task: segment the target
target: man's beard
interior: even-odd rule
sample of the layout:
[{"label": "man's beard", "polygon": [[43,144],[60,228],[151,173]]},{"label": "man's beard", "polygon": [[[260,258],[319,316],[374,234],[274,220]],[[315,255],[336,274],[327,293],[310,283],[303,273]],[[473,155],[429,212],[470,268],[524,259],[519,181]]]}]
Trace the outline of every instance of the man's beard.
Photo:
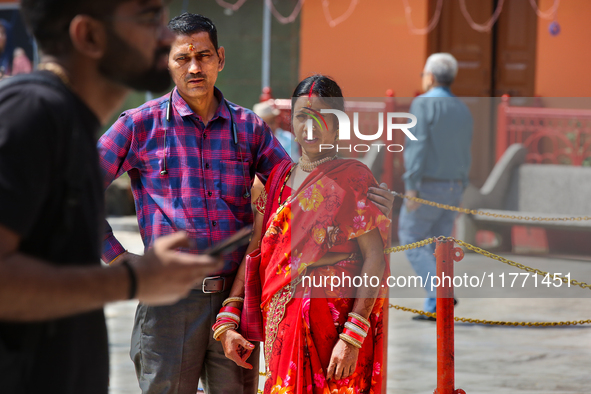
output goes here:
[{"label": "man's beard", "polygon": [[159,92],[168,88],[171,83],[171,79],[168,69],[161,70],[157,69],[157,61],[164,53],[167,57],[171,48],[167,46],[158,48],[155,52],[151,67],[143,70],[137,66],[141,66],[143,56],[138,50],[127,43],[116,34],[112,29],[107,28],[107,51],[99,64],[99,70],[102,75],[115,82],[135,90]]}]

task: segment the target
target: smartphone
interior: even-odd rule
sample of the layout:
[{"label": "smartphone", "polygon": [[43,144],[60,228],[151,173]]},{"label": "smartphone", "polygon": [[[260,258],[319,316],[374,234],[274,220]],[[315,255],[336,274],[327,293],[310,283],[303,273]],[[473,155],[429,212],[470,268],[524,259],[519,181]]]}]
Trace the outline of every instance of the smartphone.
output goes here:
[{"label": "smartphone", "polygon": [[244,227],[231,236],[211,247],[202,252],[212,256],[218,256],[229,253],[240,247],[248,244],[253,228],[252,224]]}]

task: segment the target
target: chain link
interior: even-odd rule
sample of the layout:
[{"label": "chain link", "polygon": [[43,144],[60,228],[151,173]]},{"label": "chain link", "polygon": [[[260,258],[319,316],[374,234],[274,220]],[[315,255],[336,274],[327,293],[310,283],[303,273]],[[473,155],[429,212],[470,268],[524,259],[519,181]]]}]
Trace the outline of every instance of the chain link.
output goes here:
[{"label": "chain link", "polygon": [[403,251],[409,250],[425,246],[430,244],[436,241],[436,238],[427,238],[427,239],[417,242],[405,245],[394,247],[387,248],[384,250],[384,254],[388,254]]},{"label": "chain link", "polygon": [[[513,326],[527,326],[531,327],[548,326],[565,326],[576,325],[591,324],[591,319],[575,321],[544,322],[521,322],[499,321],[484,320],[461,317],[454,317],[455,322],[459,322],[490,325]],[[389,304],[389,307],[399,310],[436,318],[437,313],[426,312],[421,310],[409,308],[393,304]]]},{"label": "chain link", "polygon": [[[543,271],[527,266],[494,254],[478,247],[452,237],[445,237],[446,240],[451,240],[464,247],[470,250],[490,258],[525,271],[545,277],[551,273]],[[584,282],[580,282],[574,279],[570,280],[567,277],[554,274],[552,277],[558,279],[564,283],[583,288],[591,289],[591,285]]]},{"label": "chain link", "polygon": [[556,222],[561,221],[576,221],[591,220],[591,216],[575,217],[561,217],[557,218],[537,217],[524,216],[516,215],[500,214],[478,210],[462,208],[458,207],[434,202],[393,192],[395,196],[412,201],[431,206],[443,209],[464,213],[475,215],[480,215],[499,218],[520,220],[541,221],[552,221]]}]

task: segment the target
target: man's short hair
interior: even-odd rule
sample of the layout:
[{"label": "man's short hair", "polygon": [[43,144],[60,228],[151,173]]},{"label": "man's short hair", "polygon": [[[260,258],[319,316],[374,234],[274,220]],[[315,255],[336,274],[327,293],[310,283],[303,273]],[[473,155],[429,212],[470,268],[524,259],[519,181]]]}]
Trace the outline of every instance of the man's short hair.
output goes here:
[{"label": "man's short hair", "polygon": [[458,68],[458,63],[454,56],[448,53],[436,53],[429,56],[427,60],[423,71],[425,72],[432,73],[438,84],[444,86],[450,86],[453,82],[457,74]]},{"label": "man's short hair", "polygon": [[202,15],[185,12],[182,14],[175,17],[169,22],[168,27],[175,35],[190,35],[203,32],[207,32],[212,43],[217,52],[218,46],[217,30],[213,22],[208,18]]},{"label": "man's short hair", "polygon": [[66,54],[70,52],[72,48],[72,44],[69,35],[69,25],[76,15],[87,15],[98,18],[111,15],[117,6],[131,0],[21,0],[21,11],[23,18],[29,29],[36,39],[41,50],[46,54],[58,56]]}]

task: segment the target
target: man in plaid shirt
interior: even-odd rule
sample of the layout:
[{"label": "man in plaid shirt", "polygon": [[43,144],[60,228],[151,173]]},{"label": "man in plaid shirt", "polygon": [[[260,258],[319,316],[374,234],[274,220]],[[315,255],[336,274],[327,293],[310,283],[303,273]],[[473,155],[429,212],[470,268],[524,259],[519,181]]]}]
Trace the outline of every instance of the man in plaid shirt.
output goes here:
[{"label": "man in plaid shirt", "polygon": [[[225,56],[224,47],[218,47],[216,29],[211,20],[200,15],[185,13],[172,19],[168,27],[176,35],[169,58],[169,68],[176,87],[171,93],[122,114],[118,121],[99,139],[98,146],[105,188],[117,177],[127,172],[131,180],[140,231],[145,246],[149,248],[158,236],[180,230],[186,231],[194,241],[194,247],[188,251],[198,253],[226,238],[253,221],[249,191],[256,174],[264,183],[274,166],[289,157],[266,124],[249,110],[228,102],[214,85],[218,74],[224,67]],[[206,278],[200,288],[193,290],[187,298],[172,306],[158,307],[138,306],[132,338],[131,354],[143,393],[196,393],[200,376],[207,392],[240,394],[257,392],[259,349],[257,344],[247,360],[239,360],[241,367],[225,357],[221,344],[213,340],[211,328],[224,300],[228,295],[246,246],[225,256],[225,267],[212,278]],[[102,259],[107,263],[134,260],[140,257],[127,252],[109,231],[105,237]],[[394,197],[383,183],[380,188],[371,189],[368,195],[386,215],[390,212]]]},{"label": "man in plaid shirt", "polygon": [[[117,177],[127,172],[131,180],[140,231],[145,246],[149,248],[158,236],[181,230],[186,231],[195,243],[190,252],[198,253],[228,237],[253,221],[249,192],[255,173],[265,182],[273,167],[281,161],[290,159],[267,125],[251,111],[227,101],[214,85],[225,60],[224,47],[218,47],[216,28],[209,19],[200,15],[186,13],[171,20],[169,27],[176,35],[169,58],[169,67],[176,87],[171,93],[122,114],[117,122],[99,140],[98,146],[105,188]],[[215,279],[207,279],[185,299],[174,305],[163,307],[138,306],[132,340],[132,354],[142,393],[196,393],[200,376],[207,392],[256,393],[258,385],[258,345],[249,359],[254,368],[247,371],[225,357],[221,344],[213,340],[211,328],[224,300],[228,295],[237,269],[244,255],[246,246],[225,256],[225,265]],[[102,258],[106,262],[132,260],[139,257],[126,251],[109,231],[105,238]],[[232,118],[236,128],[236,136],[232,129]]]}]

